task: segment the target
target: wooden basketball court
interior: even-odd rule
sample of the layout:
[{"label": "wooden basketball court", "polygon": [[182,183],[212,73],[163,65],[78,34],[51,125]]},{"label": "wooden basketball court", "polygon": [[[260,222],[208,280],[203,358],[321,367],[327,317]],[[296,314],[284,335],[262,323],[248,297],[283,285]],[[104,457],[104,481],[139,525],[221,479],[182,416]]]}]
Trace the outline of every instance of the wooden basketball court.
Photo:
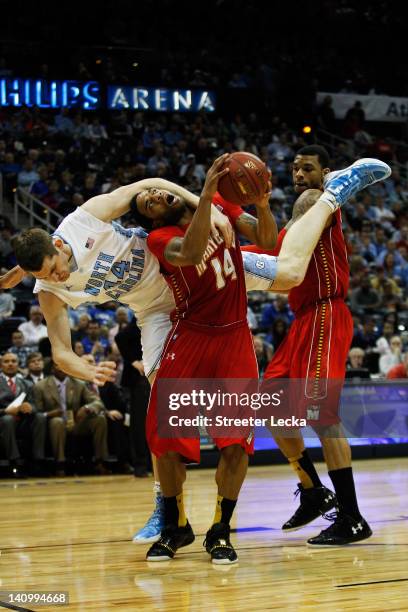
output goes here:
[{"label": "wooden basketball court", "polygon": [[[127,476],[74,478],[0,482],[2,500],[0,531],[1,553],[0,591],[69,591],[70,604],[62,607],[15,603],[20,609],[52,611],[139,611],[188,612],[204,610],[209,612],[287,610],[344,610],[397,611],[408,610],[408,458],[354,462],[361,509],[375,532],[372,538],[360,544],[343,548],[311,550],[304,543],[328,524],[323,518],[300,531],[284,535],[279,528],[297,507],[291,496],[296,484],[289,466],[250,467],[233,524],[238,530],[232,537],[239,555],[239,564],[227,567],[212,566],[202,544],[204,535],[211,521],[215,502],[214,471],[193,469],[188,472],[185,501],[189,519],[196,533],[195,543],[179,552],[175,560],[164,563],[146,563],[144,556],[147,546],[131,544],[131,535],[142,525],[152,509],[152,482]],[[325,474],[324,465],[319,465],[319,473]],[[1,597],[0,610],[4,608],[5,598]]]}]

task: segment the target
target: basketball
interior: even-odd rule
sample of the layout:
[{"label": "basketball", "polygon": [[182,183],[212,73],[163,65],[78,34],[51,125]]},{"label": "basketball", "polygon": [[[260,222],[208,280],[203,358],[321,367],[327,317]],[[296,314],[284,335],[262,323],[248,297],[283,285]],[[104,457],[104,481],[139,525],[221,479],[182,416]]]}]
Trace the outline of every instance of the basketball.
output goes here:
[{"label": "basketball", "polygon": [[263,161],[253,154],[246,152],[235,152],[228,157],[225,163],[230,169],[230,172],[219,180],[218,186],[218,190],[222,197],[228,201],[242,206],[246,206],[252,204],[262,196],[268,189],[269,174],[266,166]]}]

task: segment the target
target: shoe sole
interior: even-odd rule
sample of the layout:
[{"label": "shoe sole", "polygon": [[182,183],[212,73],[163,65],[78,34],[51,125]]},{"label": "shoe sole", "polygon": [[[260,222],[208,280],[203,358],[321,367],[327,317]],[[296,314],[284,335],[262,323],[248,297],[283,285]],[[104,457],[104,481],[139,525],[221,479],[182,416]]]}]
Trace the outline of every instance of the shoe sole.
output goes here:
[{"label": "shoe sole", "polygon": [[153,557],[146,557],[146,561],[151,562],[160,562],[169,561],[173,559],[175,557],[165,556],[155,556]]},{"label": "shoe sole", "polygon": [[160,532],[158,535],[152,536],[148,538],[137,538],[132,539],[132,543],[135,544],[145,544],[154,543],[159,540],[160,536]]},{"label": "shoe sole", "polygon": [[[353,163],[349,168],[352,167],[356,168],[362,165],[370,164],[374,164],[374,163],[378,165],[378,162],[381,161],[374,158],[362,158]],[[369,186],[383,180],[385,180],[391,176],[392,172],[391,168],[385,162],[381,162],[387,167],[383,169],[388,168],[387,172],[384,176],[373,181]],[[347,168],[343,168],[345,169],[334,171],[332,171],[330,180],[334,179],[342,173]]]},{"label": "shoe sole", "polygon": [[212,559],[212,564],[217,565],[232,565],[238,563],[238,558],[235,560],[231,561],[227,559]]},{"label": "shoe sole", "polygon": [[368,535],[352,541],[350,542],[346,542],[342,544],[315,544],[307,542],[306,543],[307,547],[312,548],[332,548],[348,546],[352,545],[370,538],[372,535],[372,533]]},{"label": "shoe sole", "polygon": [[310,521],[306,522],[299,526],[284,529],[286,528],[283,527],[281,528],[283,532],[292,532],[297,531],[308,525],[318,518],[323,516],[328,512],[334,508],[336,504],[334,502],[333,505],[317,515],[316,517],[311,519]]}]

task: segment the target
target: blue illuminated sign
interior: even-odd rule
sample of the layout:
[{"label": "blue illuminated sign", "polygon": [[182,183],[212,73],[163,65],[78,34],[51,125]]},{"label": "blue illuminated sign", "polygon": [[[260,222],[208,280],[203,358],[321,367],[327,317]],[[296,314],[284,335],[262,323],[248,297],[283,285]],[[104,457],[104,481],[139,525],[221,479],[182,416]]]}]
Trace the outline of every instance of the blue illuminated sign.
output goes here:
[{"label": "blue illuminated sign", "polygon": [[202,110],[209,112],[215,111],[215,97],[214,93],[210,91],[200,90],[179,89],[173,90],[162,88],[152,88],[125,86],[115,86],[109,85],[107,91],[107,105],[108,109],[128,109],[144,111],[184,112],[189,111],[196,112]]},{"label": "blue illuminated sign", "polygon": [[106,105],[107,109],[173,112],[196,112],[200,111],[215,112],[215,95],[213,91],[182,89],[150,88],[135,86],[117,86],[109,85],[106,91],[102,91],[100,83],[93,81],[83,82],[75,80],[51,81],[40,79],[0,78],[0,107],[33,107],[57,109],[62,108],[79,108],[85,110],[94,110]]},{"label": "blue illuminated sign", "polygon": [[22,79],[0,78],[0,106],[7,107],[20,107],[22,106],[46,108],[70,108],[75,107],[87,110],[97,109],[100,105],[100,86],[96,81],[82,82],[74,80],[58,81],[47,81],[40,79]]}]

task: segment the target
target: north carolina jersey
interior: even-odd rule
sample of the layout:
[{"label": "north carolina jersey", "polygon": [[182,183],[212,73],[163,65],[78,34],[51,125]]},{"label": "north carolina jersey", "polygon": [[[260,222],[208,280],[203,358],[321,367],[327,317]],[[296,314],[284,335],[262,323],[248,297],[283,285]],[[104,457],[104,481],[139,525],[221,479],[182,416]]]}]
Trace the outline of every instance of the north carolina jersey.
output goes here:
[{"label": "north carolina jersey", "polygon": [[[149,235],[147,242],[149,249],[159,258],[161,270],[173,292],[177,305],[171,316],[172,322],[183,319],[193,323],[205,326],[221,327],[246,321],[247,304],[244,271],[238,238],[236,234],[232,245],[228,250],[221,235],[217,239],[210,237],[202,261],[197,265],[178,267],[169,263],[164,255],[167,244],[175,237],[184,237],[187,227],[169,226],[152,231]],[[234,227],[238,218],[243,212],[242,208],[226,201],[217,193],[212,202],[228,217]]]},{"label": "north carolina jersey", "polygon": [[170,313],[174,308],[174,299],[159,271],[159,263],[146,247],[146,233],[140,228],[127,229],[115,222],[106,224],[82,208],[67,216],[54,233],[71,247],[73,256],[70,276],[66,282],[54,282],[37,280],[34,289],[34,293],[44,290],[56,295],[67,304],[75,308],[87,302],[103,303],[109,301],[114,301],[129,305],[135,313],[139,324],[143,324],[144,318],[153,313]]}]

